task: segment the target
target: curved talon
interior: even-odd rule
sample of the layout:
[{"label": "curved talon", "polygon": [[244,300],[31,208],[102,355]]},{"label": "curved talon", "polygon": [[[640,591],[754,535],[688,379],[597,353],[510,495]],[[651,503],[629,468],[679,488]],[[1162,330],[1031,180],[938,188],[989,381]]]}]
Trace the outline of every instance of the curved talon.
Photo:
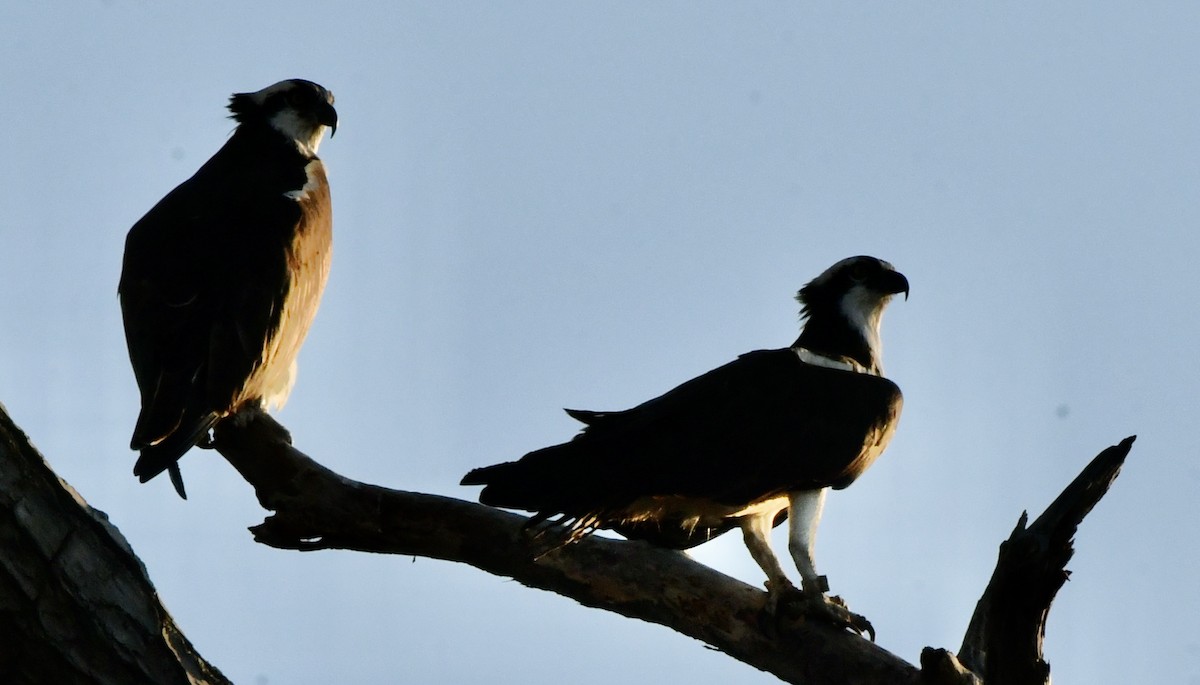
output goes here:
[{"label": "curved talon", "polygon": [[839,596],[829,596],[825,598],[826,615],[831,622],[841,627],[850,629],[860,636],[866,634],[872,642],[875,642],[876,635],[872,624],[863,616],[849,610],[844,600]]},{"label": "curved talon", "polygon": [[871,623],[864,616],[852,612],[848,612],[850,616],[850,624],[847,626],[861,636],[866,633],[872,643],[876,642],[876,633]]},{"label": "curved talon", "polygon": [[[776,588],[769,580],[766,584],[768,595],[763,608],[763,620],[761,624],[765,632],[773,637],[779,634],[785,621],[808,617],[828,623],[840,628],[852,630],[859,636],[865,636],[875,643],[876,634],[872,624],[863,616],[849,610],[841,596],[832,596],[810,590],[812,584],[806,583],[805,590],[800,590],[790,583]],[[825,584],[825,578],[821,577],[819,581]]]}]

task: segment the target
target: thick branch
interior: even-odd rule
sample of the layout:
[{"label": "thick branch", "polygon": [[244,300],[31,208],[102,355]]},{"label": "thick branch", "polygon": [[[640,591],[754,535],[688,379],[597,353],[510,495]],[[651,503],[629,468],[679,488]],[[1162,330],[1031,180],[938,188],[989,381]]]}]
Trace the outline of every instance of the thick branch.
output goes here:
[{"label": "thick branch", "polygon": [[[253,530],[258,541],[281,548],[308,550],[335,548],[424,556],[467,563],[486,571],[573,598],[580,603],[667,626],[793,683],[976,685],[981,672],[990,683],[1043,683],[1048,670],[1040,655],[1049,604],[1065,580],[1073,535],[1080,522],[1108,489],[1134,439],[1103,451],[1029,528],[1024,515],[1010,539],[1003,544],[997,568],[973,618],[959,659],[945,650],[925,649],[921,671],[861,638],[818,621],[763,625],[764,592],[690,560],[686,555],[636,543],[594,537],[549,553],[521,532],[522,517],[456,499],[391,490],[345,479],[292,448],[286,431],[264,414],[249,414],[218,426],[216,447],[254,487],[263,506],[276,512]],[[158,601],[143,568],[120,534],[56,477],[0,407],[0,636],[0,683],[227,683],[222,675],[197,655]]]},{"label": "thick branch", "polygon": [[13,684],[76,683],[107,685],[194,683],[227,684],[227,680],[196,653],[159,601],[145,571],[120,533],[52,472],[28,440],[0,406],[0,637],[0,682]]},{"label": "thick branch", "polygon": [[828,683],[874,685],[914,683],[917,668],[856,635],[823,624],[798,622],[767,632],[762,623],[765,592],[724,575],[679,553],[638,543],[593,537],[544,554],[521,530],[524,517],[456,499],[394,490],[348,480],[326,469],[292,447],[284,429],[261,412],[219,424],[214,445],[254,487],[263,507],[277,512],[253,530],[257,540],[276,547],[306,550],[336,548],[423,556],[466,563],[493,574],[509,577],[531,587],[553,591],[584,604],[662,625],[705,642],[746,663],[772,673],[789,682],[818,685]]},{"label": "thick branch", "polygon": [[1010,538],[1001,544],[996,569],[973,615],[960,652],[961,662],[988,682],[1021,685],[1048,685],[1050,670],[1042,651],[1046,622],[1052,601],[1069,576],[1066,565],[1074,553],[1072,542],[1078,526],[1113,483],[1136,437],[1129,437],[1099,454],[1054,501],[1032,525],[1026,528],[1028,514],[1023,512]]}]

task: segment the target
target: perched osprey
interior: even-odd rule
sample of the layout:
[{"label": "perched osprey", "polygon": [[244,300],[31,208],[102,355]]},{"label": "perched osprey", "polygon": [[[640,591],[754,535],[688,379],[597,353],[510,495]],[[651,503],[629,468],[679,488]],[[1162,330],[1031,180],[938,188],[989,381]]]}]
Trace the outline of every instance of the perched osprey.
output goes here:
[{"label": "perched osprey", "polygon": [[282,407],[293,385],[297,354],[317,310],[330,266],[332,209],[325,169],[316,152],[326,128],[336,132],[337,120],[333,94],[318,84],[293,78],[255,92],[234,94],[228,106],[238,127],[222,148],[194,174],[162,199],[128,232],[119,289],[128,350],[141,395],[141,410],[130,445],[141,452],[133,471],[144,482],[168,469],[179,496],[186,497],[176,461],[193,446],[207,441],[208,431],[220,420],[248,407]]},{"label": "perched osprey", "polygon": [[894,432],[903,401],[897,385],[882,377],[880,331],[881,313],[894,294],[908,294],[909,282],[888,263],[869,256],[843,259],[806,285],[797,296],[807,323],[791,348],[753,351],[629,410],[612,412],[566,411],[587,426],[572,441],[529,453],[518,461],[474,469],[461,482],[465,485],[485,485],[479,500],[486,504],[535,512],[529,526],[560,516],[549,525],[561,527],[570,542],[596,529],[613,529],[629,537],[680,550],[691,547],[738,526],[752,556],[768,577],[767,587],[774,599],[792,587],[769,545],[768,532],[785,518],[789,519],[789,545],[806,593],[823,593],[828,586],[813,564],[813,545],[827,490],[846,488],[883,452]]}]

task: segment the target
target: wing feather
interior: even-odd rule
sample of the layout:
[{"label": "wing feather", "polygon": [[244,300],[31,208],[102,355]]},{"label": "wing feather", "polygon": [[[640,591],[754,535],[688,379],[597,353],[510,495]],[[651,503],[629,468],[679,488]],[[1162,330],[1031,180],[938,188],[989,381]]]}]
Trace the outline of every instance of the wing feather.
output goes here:
[{"label": "wing feather", "polygon": [[701,499],[725,505],[745,505],[790,490],[849,485],[870,463],[864,456],[864,442],[895,421],[902,399],[896,384],[882,377],[803,364],[791,349],[754,351],[631,409],[615,412],[568,411],[587,426],[572,441],[530,453],[518,461],[476,470],[463,481],[487,484],[480,498],[485,503],[548,513],[612,515],[643,497],[668,496]]},{"label": "wing feather", "polygon": [[258,166],[235,163],[249,153],[237,150],[238,133],[192,177],[169,193],[132,227],[127,237],[119,292],[130,358],[141,395],[142,407],[131,442],[133,449],[159,448],[139,459],[138,473],[146,479],[163,470],[196,443],[219,417],[232,410],[248,377],[260,361],[264,345],[278,325],[278,313],[287,290],[286,246],[301,210],[280,192],[264,194]]}]

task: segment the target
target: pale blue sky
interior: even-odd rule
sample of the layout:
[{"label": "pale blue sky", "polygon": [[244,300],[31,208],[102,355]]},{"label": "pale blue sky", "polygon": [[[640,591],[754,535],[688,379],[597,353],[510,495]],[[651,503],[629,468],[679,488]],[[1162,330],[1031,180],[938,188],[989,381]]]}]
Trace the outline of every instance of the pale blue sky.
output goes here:
[{"label": "pale blue sky", "polygon": [[[126,533],[183,631],[235,682],[268,685],[340,682],[771,682],[775,680],[664,629],[612,616],[451,563],[350,553],[290,554],[255,545],[244,528],[263,518],[248,486],[214,454],[195,451],[182,461],[192,500],[178,501],[165,479],[139,486],[126,445],[138,409],[115,297],[124,233],[149,207],[217,150],[232,128],[223,108],[229,94],[300,76],[334,90],[341,119],[338,136],[322,145],[335,201],[335,261],[325,300],[301,358],[298,384],[281,418],[302,449],[345,475],[389,486],[473,498],[457,481],[471,467],[511,459],[574,434],[560,407],[628,407],[750,349],[788,345],[798,332],[794,290],[838,259],[866,252],[891,261],[912,281],[912,298],[893,304],[884,320],[885,367],[907,398],[893,447],[855,487],[829,497],[816,558],[835,590],[875,623],[881,645],[912,661],[926,644],[956,649],[996,554],[1023,508],[1036,514],[1104,446],[1140,434],[1124,474],[1080,530],[1072,577],[1052,609],[1046,647],[1057,683],[1200,682],[1197,494],[1197,310],[1193,297],[1200,217],[1200,6],[1182,3],[660,3],[256,3],[34,2],[0,3],[0,113],[10,129],[7,163],[0,165],[0,321],[0,400],[63,476]],[[734,535],[697,549],[700,560],[757,585],[762,576]]]}]

